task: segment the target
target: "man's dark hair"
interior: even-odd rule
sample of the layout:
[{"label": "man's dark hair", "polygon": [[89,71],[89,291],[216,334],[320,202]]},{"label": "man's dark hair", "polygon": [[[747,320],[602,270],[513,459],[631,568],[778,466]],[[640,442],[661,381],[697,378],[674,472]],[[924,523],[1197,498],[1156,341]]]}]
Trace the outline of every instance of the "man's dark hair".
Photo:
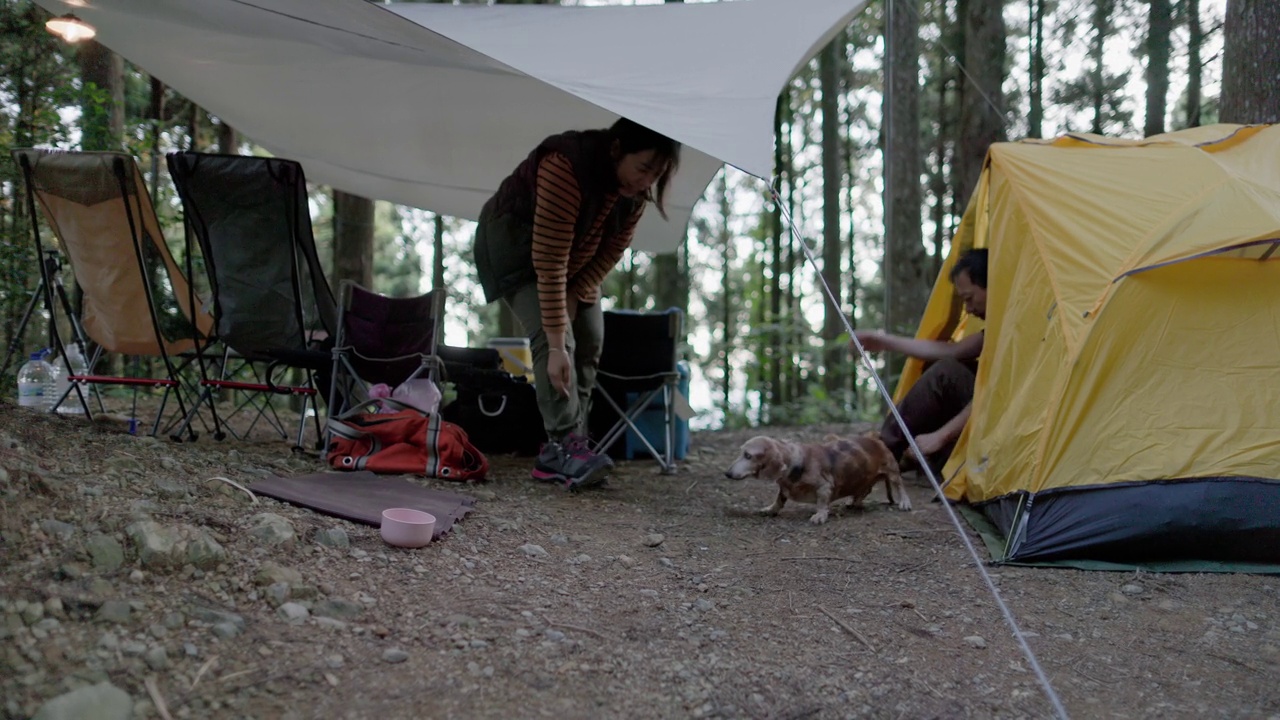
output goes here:
[{"label": "man's dark hair", "polygon": [[950,271],[949,278],[953,283],[961,272],[967,273],[971,282],[985,290],[987,285],[988,250],[983,248],[969,250],[962,255]]}]

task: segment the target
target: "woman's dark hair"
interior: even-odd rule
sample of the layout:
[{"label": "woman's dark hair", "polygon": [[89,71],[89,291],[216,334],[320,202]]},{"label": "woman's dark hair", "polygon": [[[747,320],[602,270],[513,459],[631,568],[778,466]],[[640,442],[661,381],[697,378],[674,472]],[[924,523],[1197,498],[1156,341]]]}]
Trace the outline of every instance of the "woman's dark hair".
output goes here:
[{"label": "woman's dark hair", "polygon": [[612,147],[614,142],[618,142],[619,156],[653,150],[657,162],[667,161],[666,168],[656,182],[656,192],[652,190],[646,199],[654,202],[663,218],[667,218],[664,205],[665,194],[671,179],[678,167],[681,148],[681,144],[659,133],[626,118],[620,118],[607,131],[608,146]]},{"label": "woman's dark hair", "polygon": [[970,249],[962,255],[950,271],[949,278],[953,283],[961,272],[967,273],[971,282],[975,285],[985,290],[987,285],[988,252],[986,248]]}]

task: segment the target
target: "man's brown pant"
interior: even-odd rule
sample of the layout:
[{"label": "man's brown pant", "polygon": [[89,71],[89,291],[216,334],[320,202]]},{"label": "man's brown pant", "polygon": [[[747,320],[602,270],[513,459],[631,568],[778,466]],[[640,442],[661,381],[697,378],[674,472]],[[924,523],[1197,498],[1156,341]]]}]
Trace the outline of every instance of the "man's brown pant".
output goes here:
[{"label": "man's brown pant", "polygon": [[[910,433],[915,436],[936,431],[961,412],[972,400],[974,391],[975,369],[971,364],[952,359],[937,360],[926,370],[897,407]],[[895,457],[902,461],[904,455],[911,455],[908,441],[896,419],[891,413],[886,418],[880,430],[881,437]],[[927,458],[930,466],[938,475],[955,447],[953,442]]]}]

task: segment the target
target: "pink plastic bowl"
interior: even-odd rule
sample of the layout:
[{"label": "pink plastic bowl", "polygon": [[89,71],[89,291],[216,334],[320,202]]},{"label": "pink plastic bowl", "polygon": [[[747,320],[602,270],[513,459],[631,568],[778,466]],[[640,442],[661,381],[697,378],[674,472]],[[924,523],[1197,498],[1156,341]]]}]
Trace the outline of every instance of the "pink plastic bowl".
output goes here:
[{"label": "pink plastic bowl", "polygon": [[385,542],[395,547],[416,548],[425,546],[431,542],[436,521],[433,515],[417,510],[405,508],[392,508],[382,511],[381,536]]}]

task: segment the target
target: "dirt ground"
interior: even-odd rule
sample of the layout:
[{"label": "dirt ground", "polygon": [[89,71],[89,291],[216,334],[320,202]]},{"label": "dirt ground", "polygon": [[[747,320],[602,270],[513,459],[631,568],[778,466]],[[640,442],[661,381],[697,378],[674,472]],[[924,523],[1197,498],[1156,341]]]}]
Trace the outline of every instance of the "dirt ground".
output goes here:
[{"label": "dirt ground", "polygon": [[[889,510],[878,492],[863,512],[840,512],[823,526],[812,526],[807,506],[790,506],[776,519],[755,515],[774,495],[763,480],[729,481],[721,474],[750,432],[695,433],[690,457],[674,476],[660,476],[652,462],[621,463],[606,489],[573,495],[527,480],[527,460],[496,457],[489,483],[469,487],[430,483],[477,496],[479,508],[443,540],[418,551],[384,546],[376,530],[264,498],[252,498],[217,477],[246,485],[268,474],[301,474],[324,469],[318,456],[294,455],[283,440],[172,442],[128,435],[116,424],[43,416],[0,403],[0,715],[12,718],[244,718],[1052,718],[1052,707],[941,506],[919,482],[910,486],[914,511]],[[1079,718],[1280,718],[1280,628],[1276,578],[1245,575],[1162,575],[996,567],[991,573],[1068,713]],[[786,437],[816,440],[832,427],[777,430]]]}]

